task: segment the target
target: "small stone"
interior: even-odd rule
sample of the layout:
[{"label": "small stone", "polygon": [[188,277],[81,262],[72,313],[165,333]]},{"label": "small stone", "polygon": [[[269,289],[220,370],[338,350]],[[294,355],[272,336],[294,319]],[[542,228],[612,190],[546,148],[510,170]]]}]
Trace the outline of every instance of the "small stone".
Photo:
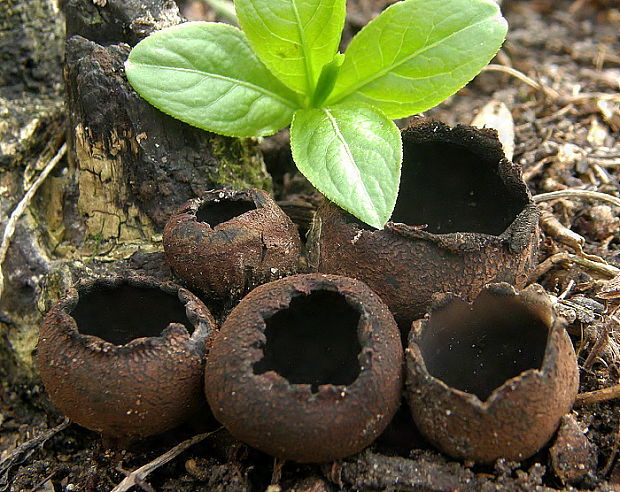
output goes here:
[{"label": "small stone", "polygon": [[576,484],[583,480],[588,474],[596,470],[597,462],[597,455],[592,445],[586,436],[580,429],[575,419],[572,415],[566,415],[562,419],[555,443],[551,447],[549,451],[551,459],[551,466],[556,476],[565,484]]}]

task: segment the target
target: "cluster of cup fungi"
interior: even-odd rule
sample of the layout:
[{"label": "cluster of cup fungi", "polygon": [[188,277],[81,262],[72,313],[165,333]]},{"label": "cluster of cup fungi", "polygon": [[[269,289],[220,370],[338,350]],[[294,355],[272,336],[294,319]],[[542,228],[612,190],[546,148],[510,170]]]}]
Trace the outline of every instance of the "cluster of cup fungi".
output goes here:
[{"label": "cluster of cup fungi", "polygon": [[[326,462],[350,456],[372,443],[390,423],[404,396],[416,426],[431,444],[454,458],[489,464],[499,458],[521,461],[539,451],[554,434],[563,415],[571,410],[578,388],[578,367],[563,319],[555,314],[549,299],[537,284],[523,289],[535,261],[538,238],[538,213],[517,166],[506,160],[494,132],[461,126],[452,129],[438,122],[419,120],[403,131],[404,157],[401,191],[392,220],[382,231],[369,228],[327,201],[317,212],[306,243],[307,273],[298,273],[302,245],[296,227],[269,195],[261,191],[211,191],[182,205],[164,228],[163,243],[169,265],[186,287],[145,277],[102,278],[80,283],[46,315],[41,329],[37,356],[42,379],[52,402],[73,421],[114,440],[151,435],[169,430],[207,408],[237,439],[274,456],[299,462]],[[190,289],[205,299],[237,303],[219,328],[206,306]]]}]

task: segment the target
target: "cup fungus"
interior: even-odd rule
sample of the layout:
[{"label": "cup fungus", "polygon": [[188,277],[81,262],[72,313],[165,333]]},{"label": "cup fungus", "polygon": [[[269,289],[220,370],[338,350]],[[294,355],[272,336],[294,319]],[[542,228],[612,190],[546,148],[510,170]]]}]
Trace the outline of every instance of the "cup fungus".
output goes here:
[{"label": "cup fungus", "polygon": [[170,218],[164,229],[163,242],[167,260],[174,272],[192,287],[214,298],[224,301],[236,299],[256,285],[294,273],[297,267],[300,251],[299,233],[293,223],[266,192],[259,190],[239,191],[221,190],[207,192],[200,198],[189,200]]},{"label": "cup fungus", "polygon": [[136,436],[152,435],[175,427],[205,407],[202,385],[205,354],[214,332],[215,323],[209,311],[197,297],[177,285],[146,277],[114,278],[87,281],[74,288],[48,312],[41,327],[37,358],[42,380],[53,404],[73,421],[89,429],[101,432],[105,439],[122,443]]},{"label": "cup fungus", "polygon": [[402,384],[402,350],[398,330],[391,314],[380,298],[361,282],[339,276],[310,274],[293,276],[258,287],[244,298],[227,318],[214,342],[205,371],[206,394],[215,417],[238,439],[271,455],[299,462],[326,462],[353,454],[371,443],[389,423],[399,404]]},{"label": "cup fungus", "polygon": [[399,196],[390,223],[382,230],[371,229],[334,205],[326,202],[316,215],[309,238],[309,262],[315,271],[327,273],[337,273],[361,280],[377,292],[388,305],[400,327],[407,331],[413,320],[425,315],[434,292],[455,292],[471,300],[487,283],[503,281],[523,287],[533,263],[538,237],[538,209],[533,203],[518,166],[506,160],[495,131],[464,126],[452,128],[438,122],[421,119],[403,131],[403,163]]},{"label": "cup fungus", "polygon": [[578,368],[572,344],[565,330],[565,320],[555,314],[549,299],[540,286],[532,285],[518,294],[509,284],[489,284],[471,305],[451,295],[445,295],[424,319],[414,322],[406,355],[407,369],[407,397],[414,420],[419,429],[433,445],[453,457],[488,464],[499,458],[520,461],[531,456],[547,443],[554,433],[563,415],[570,411],[578,390]]}]

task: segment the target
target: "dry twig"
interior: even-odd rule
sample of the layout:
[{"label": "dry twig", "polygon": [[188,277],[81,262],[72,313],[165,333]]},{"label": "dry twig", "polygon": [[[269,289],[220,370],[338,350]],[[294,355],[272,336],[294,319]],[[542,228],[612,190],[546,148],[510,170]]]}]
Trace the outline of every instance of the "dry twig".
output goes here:
[{"label": "dry twig", "polygon": [[550,211],[544,210],[541,215],[540,220],[541,227],[545,233],[552,237],[556,240],[568,246],[574,250],[580,253],[584,250],[582,248],[585,243],[585,239],[581,236],[563,225]]},{"label": "dry twig", "polygon": [[612,278],[619,274],[620,274],[620,269],[604,262],[596,261],[573,254],[568,254],[568,260],[593,272],[607,277]]},{"label": "dry twig", "polygon": [[277,486],[281,480],[282,474],[282,470],[286,462],[285,459],[275,457],[274,460],[272,475],[271,481],[271,485]]},{"label": "dry twig", "polygon": [[615,316],[611,316],[605,324],[599,334],[596,341],[582,367],[586,370],[590,370],[596,360],[607,345],[611,334],[612,334],[614,326],[617,324],[617,319]]},{"label": "dry twig", "polygon": [[587,190],[569,189],[561,190],[540,194],[533,196],[533,201],[537,203],[563,198],[571,199],[572,198],[576,198],[596,200],[606,202],[616,206],[620,207],[620,198],[614,196],[609,194]]},{"label": "dry twig", "polygon": [[528,183],[532,178],[538,174],[543,170],[544,166],[555,161],[557,156],[553,155],[551,156],[547,156],[535,162],[527,169],[523,171],[523,180]]},{"label": "dry twig", "polygon": [[586,253],[583,249],[583,245],[585,245],[585,238],[566,227],[549,211],[543,210],[540,220],[541,227],[545,233],[557,241],[573,249],[580,257],[602,264],[608,264],[605,260],[599,256]]},{"label": "dry twig", "polygon": [[618,398],[620,398],[620,384],[598,390],[587,392],[582,393],[577,396],[575,404],[576,406],[580,406],[591,405],[599,403]]},{"label": "dry twig", "polygon": [[12,212],[6,224],[0,243],[0,296],[1,298],[4,281],[4,277],[2,271],[2,265],[6,257],[12,237],[15,231],[16,226],[20,218],[30,203],[36,192],[57,164],[64,156],[67,149],[64,142],[54,157],[49,161],[36,179],[26,192],[24,196]]},{"label": "dry twig", "polygon": [[132,486],[140,486],[145,490],[149,490],[145,486],[144,480],[150,473],[172,460],[192,446],[202,441],[221,430],[222,426],[214,431],[199,434],[180,443],[150,462],[128,474],[123,481],[112,490],[112,492],[127,492]]},{"label": "dry twig", "polygon": [[547,258],[536,267],[528,279],[530,283],[536,281],[555,266],[561,264],[569,265],[574,263],[600,275],[610,278],[614,277],[620,273],[620,269],[609,264],[596,261],[573,254],[565,252],[559,252]]},{"label": "dry twig", "polygon": [[542,92],[546,95],[555,100],[560,99],[560,94],[553,89],[544,86],[540,83],[516,69],[502,65],[494,64],[488,64],[482,71],[499,71],[510,75],[520,80],[533,88]]},{"label": "dry twig", "polygon": [[38,436],[33,438],[26,442],[16,447],[10,454],[0,461],[0,477],[3,477],[10,469],[14,465],[27,459],[34,451],[38,447],[42,445],[51,438],[68,427],[71,422],[66,418],[62,423]]}]

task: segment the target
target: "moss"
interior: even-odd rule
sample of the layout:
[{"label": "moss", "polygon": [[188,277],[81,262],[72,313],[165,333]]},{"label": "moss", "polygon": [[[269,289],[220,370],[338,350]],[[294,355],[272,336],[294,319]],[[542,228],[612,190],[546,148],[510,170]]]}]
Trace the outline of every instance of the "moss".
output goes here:
[{"label": "moss", "polygon": [[257,141],[253,139],[239,139],[214,135],[210,142],[213,156],[219,162],[210,178],[217,187],[238,190],[253,188],[272,191],[272,181],[270,176],[266,171],[262,156],[257,148]]},{"label": "moss", "polygon": [[7,336],[8,341],[11,348],[10,352],[17,369],[14,374],[17,374],[21,377],[18,379],[29,380],[35,377],[37,372],[33,360],[33,355],[38,339],[38,325],[41,319],[37,317],[32,319],[32,321],[18,330],[13,329],[8,331]]}]

